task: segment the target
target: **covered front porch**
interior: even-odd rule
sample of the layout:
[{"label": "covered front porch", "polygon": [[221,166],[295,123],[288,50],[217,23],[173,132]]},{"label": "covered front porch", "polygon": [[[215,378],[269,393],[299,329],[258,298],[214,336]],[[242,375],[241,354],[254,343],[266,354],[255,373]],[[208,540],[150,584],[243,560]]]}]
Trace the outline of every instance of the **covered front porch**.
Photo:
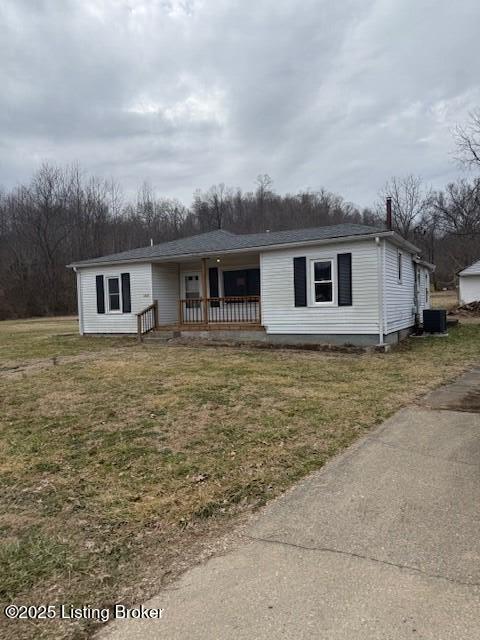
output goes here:
[{"label": "covered front porch", "polygon": [[230,324],[240,325],[245,324],[253,324],[260,325],[261,320],[260,301],[260,296],[226,296],[224,297],[190,298],[180,299],[179,302],[178,324],[184,328],[188,326]]},{"label": "covered front porch", "polygon": [[260,265],[258,253],[238,256],[220,256],[180,260],[175,263],[152,263],[152,293],[153,303],[137,314],[138,330],[139,337],[153,330],[177,330],[188,331],[228,329],[259,328],[261,324]]}]

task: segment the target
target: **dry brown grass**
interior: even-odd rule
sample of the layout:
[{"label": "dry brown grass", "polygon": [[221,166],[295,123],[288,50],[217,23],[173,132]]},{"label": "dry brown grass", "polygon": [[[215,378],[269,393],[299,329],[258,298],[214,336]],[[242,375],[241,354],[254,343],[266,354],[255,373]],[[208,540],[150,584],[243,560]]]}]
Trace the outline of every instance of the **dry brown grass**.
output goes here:
[{"label": "dry brown grass", "polygon": [[[0,588],[3,599],[26,603],[48,601],[102,606],[147,596],[197,556],[205,544],[231,524],[234,517],[258,507],[309,472],[322,466],[325,461],[407,402],[479,361],[480,326],[455,329],[447,340],[424,339],[409,342],[388,354],[351,354],[159,345],[146,347],[127,342],[87,341],[72,337],[67,349],[79,356],[96,348],[96,357],[53,366],[16,378],[0,376],[0,533]],[[3,627],[0,633],[5,638],[84,638],[92,627],[52,622],[37,626],[15,622]],[[49,335],[47,358],[66,348],[63,340],[37,322],[22,333],[25,344],[15,343],[15,349],[28,359],[28,346],[37,340],[35,332]]]},{"label": "dry brown grass", "polygon": [[0,321],[0,372],[14,369],[39,368],[43,365],[50,366],[52,358],[70,357],[95,352],[100,350],[133,344],[132,338],[112,337],[85,337],[81,340],[78,334],[78,322],[76,318],[68,317],[39,319]]},{"label": "dry brown grass", "polygon": [[440,308],[450,310],[458,305],[458,292],[455,290],[450,290],[446,291],[435,291],[431,293],[431,302],[432,308]]}]

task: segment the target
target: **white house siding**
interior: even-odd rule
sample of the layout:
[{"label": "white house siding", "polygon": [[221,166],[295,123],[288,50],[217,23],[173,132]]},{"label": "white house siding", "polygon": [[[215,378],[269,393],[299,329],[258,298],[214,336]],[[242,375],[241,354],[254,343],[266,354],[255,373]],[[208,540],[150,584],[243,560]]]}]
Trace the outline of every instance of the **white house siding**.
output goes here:
[{"label": "white house siding", "polygon": [[[415,321],[415,273],[413,255],[403,250],[399,250],[396,246],[385,241],[384,262],[385,283],[384,291],[386,322],[386,334],[408,328],[414,325]],[[402,278],[400,283],[398,276],[398,252],[402,253]]]},{"label": "white house siding", "polygon": [[[136,313],[140,311],[152,303],[152,272],[150,263],[141,264],[91,267],[79,269],[80,293],[79,298],[82,302],[82,322],[84,334],[100,333],[104,334],[125,333],[135,333],[137,329]],[[96,276],[101,274],[105,277],[114,276],[120,276],[121,273],[130,273],[131,301],[132,313],[110,313],[98,314],[96,296]]]},{"label": "white house siding", "polygon": [[419,281],[419,307],[420,319],[422,319],[423,310],[430,308],[430,273],[428,269],[422,265],[418,265]]},{"label": "white house siding", "polygon": [[160,325],[176,323],[178,316],[178,301],[180,297],[179,288],[179,267],[177,263],[171,263],[167,264],[152,264],[152,280],[153,300],[158,300],[158,321]]},{"label": "white house siding", "polygon": [[[375,334],[379,332],[378,315],[379,307],[378,290],[377,249],[374,239],[363,241],[304,247],[265,252],[261,254],[261,302],[262,322],[268,334]],[[314,259],[333,259],[336,272],[336,258],[338,253],[352,253],[352,306],[313,306],[310,302],[310,270],[307,266],[307,286],[309,307],[294,307],[293,257],[305,256],[308,261]]]},{"label": "white house siding", "polygon": [[472,275],[460,276],[459,281],[459,292],[460,304],[467,304],[471,302],[480,300],[480,274],[478,275]]}]

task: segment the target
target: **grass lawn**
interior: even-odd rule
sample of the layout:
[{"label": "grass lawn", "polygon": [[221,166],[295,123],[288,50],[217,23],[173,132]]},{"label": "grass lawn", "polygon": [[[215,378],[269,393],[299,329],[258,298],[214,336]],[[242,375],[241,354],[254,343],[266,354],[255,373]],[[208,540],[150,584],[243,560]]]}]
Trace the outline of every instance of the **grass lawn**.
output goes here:
[{"label": "grass lawn", "polygon": [[431,303],[433,308],[440,308],[445,309],[448,311],[458,306],[459,303],[458,298],[458,294],[457,290],[450,290],[446,291],[431,291]]},{"label": "grass lawn", "polygon": [[[0,331],[0,600],[21,603],[60,603],[101,606],[143,598],[159,588],[200,553],[204,545],[232,524],[237,516],[258,507],[337,453],[401,406],[480,360],[480,325],[460,326],[451,331],[449,339],[414,339],[389,353],[352,354],[182,346],[165,344],[143,346],[126,339],[82,339],[74,334],[76,327],[73,320],[2,323]],[[6,622],[2,619],[1,638],[85,638],[97,628],[80,623],[42,622]],[[14,367],[37,358],[37,368],[10,375]],[[53,365],[54,356],[76,357]]]},{"label": "grass lawn", "polygon": [[50,318],[6,321],[0,322],[0,372],[11,367],[33,363],[40,359],[65,356],[74,356],[88,352],[96,352],[99,348],[116,347],[122,344],[129,344],[130,340],[126,341],[124,337],[114,338],[86,337],[80,340],[78,333],[78,324],[76,319],[68,317]]}]

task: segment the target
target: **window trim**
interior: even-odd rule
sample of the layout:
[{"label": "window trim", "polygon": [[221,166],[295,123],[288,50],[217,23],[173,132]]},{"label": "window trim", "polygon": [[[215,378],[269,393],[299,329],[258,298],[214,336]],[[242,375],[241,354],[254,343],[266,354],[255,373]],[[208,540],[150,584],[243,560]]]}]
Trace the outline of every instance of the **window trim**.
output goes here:
[{"label": "window trim", "polygon": [[[309,286],[310,306],[317,307],[327,307],[336,306],[337,302],[336,297],[337,281],[337,277],[335,263],[335,259],[330,257],[316,257],[314,258],[310,258],[310,267],[309,271],[310,281]],[[332,301],[317,302],[315,298],[315,286],[316,282],[320,282],[331,283],[332,287]],[[330,262],[331,268],[331,279],[323,281],[316,281],[314,273],[314,265],[319,262]]]},{"label": "window trim", "polygon": [[[105,309],[105,313],[112,314],[123,314],[123,301],[121,281],[121,275],[110,275],[108,276],[104,276],[105,282],[105,294],[106,300]],[[119,310],[111,309],[110,302],[109,281],[115,279],[118,281],[119,299]]]},{"label": "window trim", "polygon": [[397,252],[397,280],[399,284],[403,284],[403,254],[399,249]]}]

